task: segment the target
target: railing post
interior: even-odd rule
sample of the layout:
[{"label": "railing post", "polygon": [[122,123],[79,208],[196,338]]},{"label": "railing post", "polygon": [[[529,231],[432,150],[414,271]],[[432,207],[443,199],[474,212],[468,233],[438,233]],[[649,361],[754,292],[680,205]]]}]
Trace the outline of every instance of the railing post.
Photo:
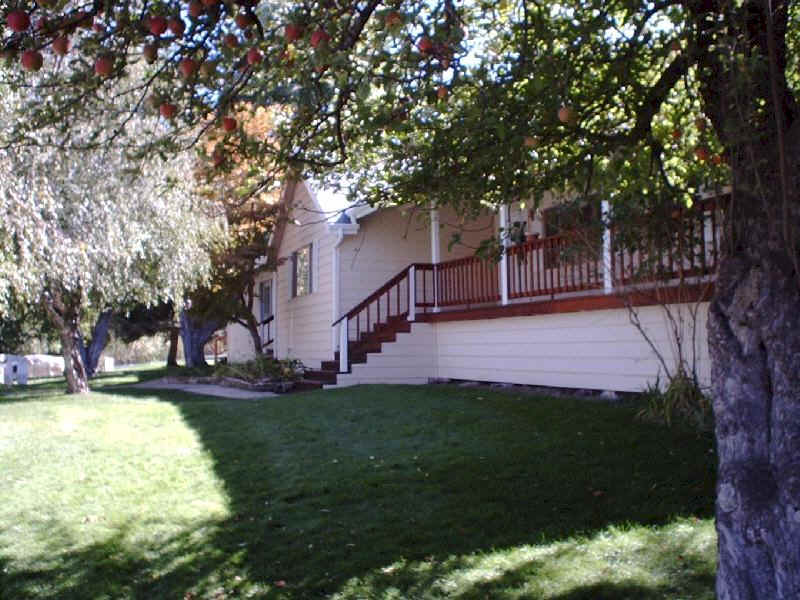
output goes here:
[{"label": "railing post", "polygon": [[439,304],[440,296],[440,292],[438,283],[438,268],[437,266],[441,259],[440,252],[440,223],[439,212],[434,202],[431,202],[430,218],[431,234],[431,262],[433,265],[433,289],[434,303],[433,312],[440,312]]},{"label": "railing post", "polygon": [[414,265],[411,265],[408,270],[408,321],[415,321],[416,315],[416,270]]},{"label": "railing post", "polygon": [[611,232],[609,220],[610,214],[610,203],[604,199],[601,203],[601,217],[603,225],[603,247],[602,251],[603,269],[603,285],[605,294],[610,294],[613,290],[613,276],[612,257]]},{"label": "railing post", "polygon": [[349,348],[348,339],[348,318],[345,316],[341,321],[339,325],[340,329],[339,354],[340,352],[339,363],[339,373],[345,373],[349,372],[349,359],[348,352]]},{"label": "railing post", "polygon": [[508,258],[507,254],[508,242],[508,205],[501,205],[499,214],[500,218],[501,238],[503,250],[501,257],[500,264],[499,282],[500,288],[501,304],[506,306],[509,302],[508,267]]}]

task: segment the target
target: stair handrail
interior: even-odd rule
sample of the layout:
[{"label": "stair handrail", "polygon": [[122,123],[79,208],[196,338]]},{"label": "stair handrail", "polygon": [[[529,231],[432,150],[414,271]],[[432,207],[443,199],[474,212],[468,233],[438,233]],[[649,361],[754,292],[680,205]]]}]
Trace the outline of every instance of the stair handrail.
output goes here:
[{"label": "stair handrail", "polygon": [[350,319],[378,298],[384,294],[402,280],[408,273],[413,264],[407,266],[402,270],[373,292],[349,311],[343,315],[332,324],[332,328],[346,318]]}]

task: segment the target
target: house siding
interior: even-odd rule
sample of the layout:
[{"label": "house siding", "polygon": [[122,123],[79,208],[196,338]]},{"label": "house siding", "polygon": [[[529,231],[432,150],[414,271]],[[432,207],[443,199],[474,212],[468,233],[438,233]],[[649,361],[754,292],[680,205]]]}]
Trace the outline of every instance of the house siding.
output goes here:
[{"label": "house siding", "polygon": [[[334,357],[331,342],[332,271],[332,259],[335,236],[329,231],[323,215],[319,212],[306,186],[300,183],[296,186],[291,219],[299,221],[300,225],[291,222],[286,225],[278,255],[281,262],[277,270],[276,314],[277,325],[276,354],[277,358],[298,358],[309,368],[319,368],[322,360],[330,360]],[[312,294],[291,298],[292,270],[291,254],[309,244],[313,244],[312,271]]]},{"label": "house siding", "polygon": [[[663,370],[656,356],[639,331],[630,323],[627,310],[616,309],[524,317],[515,317],[485,320],[443,322],[436,325],[438,377],[559,387],[627,391],[640,391],[659,377],[664,380]],[[670,366],[674,365],[676,353],[663,310],[656,305],[638,309],[641,323]],[[706,337],[707,303],[702,303],[698,311],[696,344],[698,361],[698,373],[702,385],[710,385],[710,364]],[[673,305],[671,309],[687,316],[689,307]]]},{"label": "house siding", "polygon": [[[359,219],[359,233],[345,237],[340,247],[340,271],[341,281],[340,308],[343,315],[411,263],[431,263],[431,238],[429,213],[425,211],[413,213],[397,208],[386,208]],[[494,235],[495,216],[490,214],[471,222],[461,230],[459,218],[449,209],[441,209],[440,214],[440,256],[442,261],[473,255],[480,241]],[[452,236],[455,231],[461,231],[461,242],[448,249]]]}]

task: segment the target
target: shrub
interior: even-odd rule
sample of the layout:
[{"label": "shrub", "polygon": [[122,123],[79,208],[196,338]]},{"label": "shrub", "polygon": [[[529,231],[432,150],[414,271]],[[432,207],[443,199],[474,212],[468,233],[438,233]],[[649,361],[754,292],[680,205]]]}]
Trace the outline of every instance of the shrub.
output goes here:
[{"label": "shrub", "polygon": [[713,424],[713,416],[710,398],[703,390],[695,378],[681,372],[672,378],[666,388],[662,391],[659,378],[653,384],[649,384],[641,394],[645,404],[637,413],[639,419],[664,423],[670,427],[676,420],[700,430],[709,430]]},{"label": "shrub", "polygon": [[214,369],[214,374],[218,376],[227,376],[254,382],[265,380],[277,380],[296,381],[302,377],[304,367],[300,360],[294,359],[285,359],[279,360],[269,357],[259,357],[243,363],[223,364],[217,365]]}]

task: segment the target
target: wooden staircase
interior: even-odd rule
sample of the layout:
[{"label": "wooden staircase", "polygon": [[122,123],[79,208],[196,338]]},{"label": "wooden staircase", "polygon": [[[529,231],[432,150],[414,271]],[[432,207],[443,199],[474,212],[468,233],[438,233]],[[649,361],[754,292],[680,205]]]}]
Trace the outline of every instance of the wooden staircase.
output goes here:
[{"label": "wooden staircase", "polygon": [[[386,322],[381,323],[368,332],[362,332],[357,340],[349,341],[348,360],[348,372],[354,364],[367,363],[367,353],[380,353],[383,344],[394,342],[398,333],[407,333],[411,331],[411,324],[407,319],[406,313],[389,317]],[[337,383],[337,376],[339,372],[339,352],[335,352],[335,360],[322,362],[320,370],[306,370],[303,378],[295,389],[303,390],[321,388],[325,385],[332,385]]]}]

